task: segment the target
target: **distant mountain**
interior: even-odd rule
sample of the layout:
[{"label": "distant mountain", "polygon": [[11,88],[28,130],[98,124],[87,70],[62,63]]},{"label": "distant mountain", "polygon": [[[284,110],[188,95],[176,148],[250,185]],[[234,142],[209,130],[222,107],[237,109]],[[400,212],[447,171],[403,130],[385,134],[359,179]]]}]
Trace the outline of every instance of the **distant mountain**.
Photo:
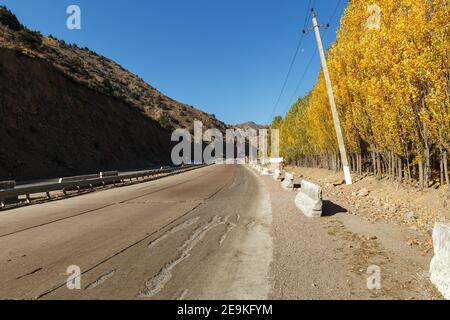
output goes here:
[{"label": "distant mountain", "polygon": [[235,128],[239,128],[245,130],[250,129],[259,130],[263,129],[267,129],[270,127],[267,125],[263,125],[257,124],[254,122],[245,122],[245,123],[232,126],[231,127]]}]

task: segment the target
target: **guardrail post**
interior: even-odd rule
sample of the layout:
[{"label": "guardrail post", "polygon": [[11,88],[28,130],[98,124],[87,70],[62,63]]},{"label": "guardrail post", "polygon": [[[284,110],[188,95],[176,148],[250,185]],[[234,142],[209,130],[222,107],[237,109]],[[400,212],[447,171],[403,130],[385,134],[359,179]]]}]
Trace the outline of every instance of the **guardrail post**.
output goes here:
[{"label": "guardrail post", "polygon": [[46,192],[46,195],[48,199],[52,199],[51,198],[50,192]]},{"label": "guardrail post", "polygon": [[0,206],[1,208],[5,207],[5,199],[0,199]]},{"label": "guardrail post", "polygon": [[31,203],[30,194],[26,194],[26,201],[28,204]]}]

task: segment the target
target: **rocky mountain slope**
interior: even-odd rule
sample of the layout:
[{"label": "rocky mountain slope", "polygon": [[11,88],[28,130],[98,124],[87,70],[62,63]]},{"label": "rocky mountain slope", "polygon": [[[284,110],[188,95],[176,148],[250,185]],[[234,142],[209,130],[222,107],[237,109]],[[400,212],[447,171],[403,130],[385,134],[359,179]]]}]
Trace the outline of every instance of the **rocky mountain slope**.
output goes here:
[{"label": "rocky mountain slope", "polygon": [[34,33],[17,23],[21,26],[16,30],[0,25],[0,47],[18,50],[31,57],[44,59],[74,81],[106,95],[117,98],[138,109],[144,114],[159,122],[167,129],[180,128],[193,128],[193,118],[202,121],[206,127],[224,130],[227,126],[213,116],[193,107],[176,101],[166,96],[135,75],[125,69],[113,61],[86,48],[81,49],[74,45],[70,45],[51,36],[45,37],[38,33]]},{"label": "rocky mountain slope", "polygon": [[192,128],[194,119],[201,120],[207,126],[223,130],[227,127],[213,116],[169,98],[114,62],[89,50],[66,44],[50,36],[46,37],[37,32],[33,32],[22,26],[15,16],[0,6],[0,179],[36,179],[86,173],[112,169],[132,169],[146,167],[170,162],[171,143],[169,138],[173,128]]},{"label": "rocky mountain slope", "polygon": [[170,134],[155,121],[144,116],[136,109],[115,98],[111,98],[67,78],[45,60],[31,58],[16,51],[0,48],[0,180],[10,179],[25,180],[48,178],[97,172],[104,170],[122,170],[146,167],[170,162]]}]

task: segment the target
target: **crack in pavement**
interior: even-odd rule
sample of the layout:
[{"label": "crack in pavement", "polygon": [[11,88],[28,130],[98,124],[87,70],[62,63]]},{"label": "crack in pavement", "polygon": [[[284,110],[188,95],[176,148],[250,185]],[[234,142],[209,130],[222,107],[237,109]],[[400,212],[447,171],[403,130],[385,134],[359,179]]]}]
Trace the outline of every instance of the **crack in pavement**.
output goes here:
[{"label": "crack in pavement", "polygon": [[197,223],[200,218],[201,217],[198,217],[191,219],[180,224],[181,225],[176,226],[170,230],[160,237],[153,241],[148,244],[148,248],[151,249],[159,243],[167,238],[172,234],[174,234],[188,228],[196,223]]},{"label": "crack in pavement", "polygon": [[112,204],[106,205],[101,207],[85,211],[71,216],[58,219],[37,225],[12,232],[6,234],[0,235],[0,238],[6,237],[12,235],[22,232],[41,227],[54,223],[66,220],[73,218],[90,213],[100,210],[116,205],[116,202]]},{"label": "crack in pavement", "polygon": [[179,264],[191,256],[191,252],[206,235],[207,233],[220,225],[227,223],[228,217],[224,218],[217,216],[215,216],[212,220],[196,229],[189,239],[184,242],[182,246],[177,249],[180,253],[177,259],[166,264],[157,275],[145,283],[145,288],[138,294],[137,298],[150,298],[159,293],[172,278],[172,270]]},{"label": "crack in pavement", "polygon": [[[189,179],[182,182],[171,186],[156,190],[141,196],[128,199],[117,203],[113,203],[96,208],[81,212],[77,214],[62,218],[50,221],[22,229],[11,232],[6,234],[0,235],[0,238],[6,237],[12,235],[19,233],[48,225],[66,220],[74,218],[97,211],[113,206],[130,202],[139,198],[158,192],[170,189],[189,182],[193,180]],[[199,177],[204,177],[213,173],[212,172],[205,174]],[[187,171],[186,174],[191,171]],[[195,200],[191,202],[196,202]],[[208,200],[209,198],[205,199]],[[64,200],[66,199],[61,199]]]},{"label": "crack in pavement", "polygon": [[[147,193],[146,193],[143,195],[137,196],[120,202],[120,204],[123,204],[152,194],[170,189],[176,187],[183,185],[192,181],[192,179],[188,179],[185,181],[181,182],[174,185],[169,185],[171,186],[166,187]],[[201,175],[196,179],[205,177],[214,173],[214,171],[211,171],[211,172]]]},{"label": "crack in pavement", "polygon": [[40,271],[44,269],[42,267],[37,269],[36,269],[28,273],[23,275],[16,278],[16,280],[19,280],[25,277],[35,274]]},{"label": "crack in pavement", "polygon": [[116,272],[116,270],[113,270],[108,273],[100,277],[95,281],[87,286],[85,289],[86,290],[91,290],[102,284],[112,277]]},{"label": "crack in pavement", "polygon": [[157,204],[177,204],[194,203],[199,201],[203,201],[203,199],[193,199],[191,200],[183,200],[175,201],[177,200],[172,201],[166,200],[168,201],[151,200],[139,201],[131,201],[125,203],[127,204],[138,205]]},{"label": "crack in pavement", "polygon": [[232,231],[238,224],[240,220],[240,216],[239,213],[236,217],[236,223],[230,222],[228,222],[227,227],[224,233],[219,241],[219,246],[222,247],[223,243],[224,243],[228,236]]},{"label": "crack in pavement", "polygon": [[185,289],[187,290],[184,290],[181,294],[176,300],[184,300],[189,291],[190,290]]},{"label": "crack in pavement", "polygon": [[[147,235],[143,238],[128,246],[106,258],[99,262],[95,265],[82,272],[81,275],[85,274],[93,270],[103,264],[109,261],[130,249],[140,244],[166,228],[171,225],[182,219],[206,203],[206,202],[214,197],[222,191],[228,185],[229,181],[226,182],[226,183],[202,202],[197,205],[169,223],[152,233]],[[48,295],[65,286],[67,282],[64,282],[42,293],[33,299],[38,300]]]}]

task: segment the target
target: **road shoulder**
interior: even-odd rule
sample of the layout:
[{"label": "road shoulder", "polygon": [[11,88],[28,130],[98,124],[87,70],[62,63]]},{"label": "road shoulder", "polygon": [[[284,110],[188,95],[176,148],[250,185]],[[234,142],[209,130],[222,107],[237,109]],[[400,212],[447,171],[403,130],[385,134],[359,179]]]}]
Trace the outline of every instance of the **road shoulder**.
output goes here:
[{"label": "road shoulder", "polygon": [[[276,299],[399,299],[435,299],[439,298],[428,278],[428,269],[431,258],[430,254],[425,255],[417,249],[408,245],[404,239],[419,235],[415,230],[380,222],[372,222],[355,215],[348,214],[346,209],[325,195],[325,216],[319,219],[308,219],[295,207],[294,200],[297,192],[288,192],[282,189],[279,182],[273,181],[271,177],[261,177],[262,182],[270,193],[273,214],[272,233],[274,244],[274,258],[271,270],[273,281],[273,287],[271,298]],[[369,290],[367,286],[368,279],[372,274],[367,273],[375,267],[380,268],[381,282],[381,290]]]}]

